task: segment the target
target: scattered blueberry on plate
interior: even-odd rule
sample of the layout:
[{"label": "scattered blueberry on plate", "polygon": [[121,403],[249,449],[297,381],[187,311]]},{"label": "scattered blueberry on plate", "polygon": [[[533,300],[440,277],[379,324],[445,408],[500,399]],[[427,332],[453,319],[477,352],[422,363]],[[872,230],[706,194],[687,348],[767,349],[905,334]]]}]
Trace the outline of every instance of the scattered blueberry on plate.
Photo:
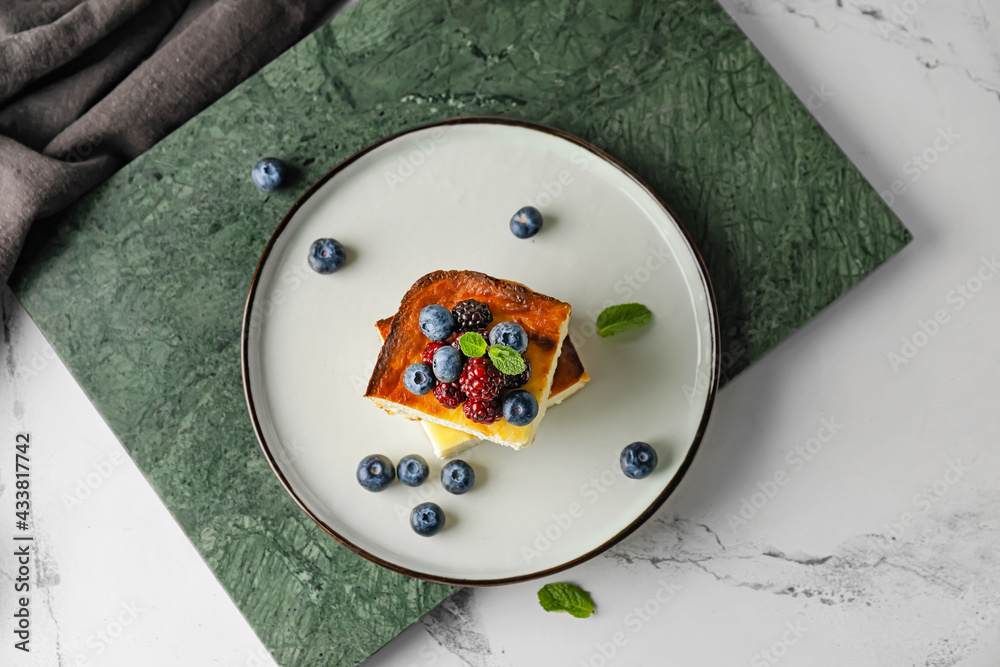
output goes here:
[{"label": "scattered blueberry on plate", "polygon": [[272,192],[280,187],[286,175],[287,168],[284,162],[277,158],[269,157],[261,160],[253,167],[251,175],[254,183],[262,192]]},{"label": "scattered blueberry on plate", "polygon": [[395,469],[392,463],[386,456],[377,454],[364,457],[359,464],[357,471],[357,479],[360,485],[368,491],[379,492],[387,488],[396,477]]},{"label": "scattered blueberry on plate", "polygon": [[430,365],[422,363],[414,363],[407,367],[403,375],[403,383],[405,388],[415,395],[424,395],[433,389],[435,383],[435,379]]},{"label": "scattered blueberry on plate", "polygon": [[537,417],[538,411],[538,404],[537,400],[533,394],[525,390],[514,390],[509,393],[504,400],[503,405],[503,416],[506,421],[513,426],[519,427],[528,425]]},{"label": "scattered blueberry on plate", "polygon": [[397,474],[400,481],[407,486],[418,486],[424,482],[429,476],[429,468],[425,459],[418,455],[407,455],[400,460],[397,466]]},{"label": "scattered blueberry on plate", "polygon": [[489,341],[490,345],[504,345],[512,348],[519,354],[525,354],[528,344],[528,337],[523,327],[517,323],[506,321],[508,322],[502,322],[494,326],[489,333]]},{"label": "scattered blueberry on plate", "polygon": [[647,477],[656,468],[658,461],[656,451],[646,442],[634,442],[624,448],[621,454],[620,463],[624,474],[631,479],[641,479]]},{"label": "scattered blueberry on plate", "polygon": [[346,262],[346,252],[343,245],[335,239],[321,238],[311,244],[307,258],[309,266],[318,273],[326,275],[334,272],[341,268]]},{"label": "scattered blueberry on plate", "polygon": [[441,477],[441,481],[444,489],[450,493],[457,495],[464,494],[472,488],[475,482],[475,474],[473,469],[469,464],[462,460],[456,460],[448,463],[442,468]]},{"label": "scattered blueberry on plate", "polygon": [[444,341],[453,333],[455,325],[454,319],[450,310],[439,305],[433,304],[424,307],[420,312],[419,317],[419,327],[422,333],[428,338],[433,341]]},{"label": "scattered blueberry on plate", "polygon": [[517,237],[523,239],[532,237],[538,233],[542,226],[543,220],[541,212],[536,208],[532,206],[526,206],[515,213],[510,222],[510,231]]},{"label": "scattered blueberry on plate", "polygon": [[432,502],[426,502],[418,505],[411,510],[410,520],[410,524],[413,530],[419,535],[427,537],[437,534],[443,527],[445,523],[445,515],[441,507]]},{"label": "scattered blueberry on plate", "polygon": [[432,362],[432,369],[437,380],[443,383],[450,383],[458,380],[463,368],[464,360],[464,356],[460,349],[447,345],[436,350],[433,355]]}]

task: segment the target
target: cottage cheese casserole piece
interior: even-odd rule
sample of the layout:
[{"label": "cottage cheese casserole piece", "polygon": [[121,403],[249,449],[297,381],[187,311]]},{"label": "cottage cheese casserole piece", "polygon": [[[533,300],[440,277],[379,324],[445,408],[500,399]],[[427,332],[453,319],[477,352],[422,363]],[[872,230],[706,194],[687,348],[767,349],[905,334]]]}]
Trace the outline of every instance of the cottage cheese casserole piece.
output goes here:
[{"label": "cottage cheese casserole piece", "polygon": [[[472,436],[519,449],[532,443],[547,408],[558,361],[567,332],[571,308],[569,304],[536,292],[518,283],[495,278],[474,271],[437,271],[421,277],[404,296],[378,357],[365,395],[387,412],[465,432]],[[432,393],[417,396],[403,386],[403,373],[410,364],[419,361],[428,341],[419,329],[419,313],[426,306],[436,304],[449,309],[468,298],[488,304],[493,315],[493,326],[509,320],[522,326],[528,337],[528,346],[523,358],[531,364],[532,376],[522,389],[533,394],[539,406],[537,418],[525,426],[515,426],[502,419],[491,424],[481,424],[468,419],[460,409],[450,409],[441,405]]]}]

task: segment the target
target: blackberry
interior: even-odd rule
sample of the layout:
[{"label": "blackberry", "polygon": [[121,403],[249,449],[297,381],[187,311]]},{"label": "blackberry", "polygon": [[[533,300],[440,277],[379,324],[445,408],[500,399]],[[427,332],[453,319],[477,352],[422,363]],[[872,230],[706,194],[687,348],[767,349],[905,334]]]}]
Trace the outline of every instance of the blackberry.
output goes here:
[{"label": "blackberry", "polygon": [[518,388],[524,386],[530,379],[532,370],[530,362],[525,358],[525,369],[522,373],[515,375],[505,375],[505,388]]},{"label": "blackberry", "polygon": [[423,363],[431,365],[433,361],[433,355],[436,350],[446,345],[445,342],[430,341],[427,345],[424,350],[421,358]]},{"label": "blackberry", "polygon": [[466,363],[459,378],[460,389],[469,399],[484,400],[488,401],[497,398],[504,385],[506,376],[494,366],[491,360],[485,357],[470,358]]},{"label": "blackberry", "polygon": [[433,390],[434,395],[442,406],[453,410],[468,399],[463,392],[458,382],[451,382],[449,383],[438,383]]},{"label": "blackberry", "polygon": [[475,422],[485,424],[490,424],[499,420],[502,416],[501,404],[497,397],[490,400],[478,399],[473,399],[464,403],[463,407],[463,411],[466,417]]},{"label": "blackberry", "polygon": [[488,305],[472,299],[468,299],[458,303],[452,309],[452,315],[455,322],[456,330],[460,332],[483,329],[489,325],[493,320],[493,316]]}]

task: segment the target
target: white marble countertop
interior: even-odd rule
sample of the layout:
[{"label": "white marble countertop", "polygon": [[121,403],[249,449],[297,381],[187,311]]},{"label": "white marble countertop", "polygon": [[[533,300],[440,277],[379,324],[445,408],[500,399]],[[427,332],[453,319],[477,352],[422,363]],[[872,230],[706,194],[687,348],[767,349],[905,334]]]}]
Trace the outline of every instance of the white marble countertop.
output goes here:
[{"label": "white marble countertop", "polygon": [[[914,234],[912,244],[722,390],[701,452],[677,492],[648,524],[614,550],[558,577],[591,590],[599,611],[587,621],[541,611],[535,599],[539,583],[461,592],[364,663],[370,667],[572,665],[806,665],[813,667],[852,665],[988,666],[1000,663],[1000,396],[1000,279],[1000,108],[1000,0],[722,0],[741,26],[804,102],[821,90],[826,101],[813,112]],[[30,655],[13,649],[10,595],[18,566],[12,557],[0,557],[0,665],[209,665],[250,666],[275,664],[27,315],[5,288],[0,362],[0,439],[10,457],[16,432],[30,431],[38,578]],[[0,487],[5,507],[13,503],[13,477],[5,472]]]}]

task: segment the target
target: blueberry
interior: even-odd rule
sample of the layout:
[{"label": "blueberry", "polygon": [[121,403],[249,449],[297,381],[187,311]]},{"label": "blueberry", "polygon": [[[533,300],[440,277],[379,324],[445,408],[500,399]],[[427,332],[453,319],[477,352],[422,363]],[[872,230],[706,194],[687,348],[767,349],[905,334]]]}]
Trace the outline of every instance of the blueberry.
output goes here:
[{"label": "blueberry", "polygon": [[404,370],[403,381],[404,387],[412,393],[418,395],[423,395],[429,392],[434,386],[435,382],[431,366],[423,363],[413,363]]},{"label": "blueberry", "polygon": [[634,442],[624,448],[621,454],[620,463],[623,471],[626,476],[633,479],[641,479],[647,477],[656,468],[658,461],[656,451],[646,442]]},{"label": "blueberry", "polygon": [[442,468],[441,477],[441,481],[444,489],[450,493],[457,495],[464,494],[472,488],[475,482],[475,474],[473,469],[469,464],[462,460],[455,460],[448,463]]},{"label": "blueberry", "polygon": [[510,221],[510,228],[512,232],[516,237],[524,239],[534,236],[541,229],[543,222],[542,215],[539,210],[532,206],[527,206],[516,212]]},{"label": "blueberry", "polygon": [[407,455],[400,460],[397,466],[398,477],[402,483],[408,486],[418,486],[424,482],[429,476],[429,468],[425,459],[418,455]]},{"label": "blueberry", "polygon": [[423,502],[412,509],[410,517],[410,524],[413,530],[419,535],[427,537],[437,534],[444,527],[445,521],[445,515],[441,507],[432,502]]},{"label": "blueberry", "polygon": [[396,477],[395,469],[390,459],[383,455],[370,455],[363,458],[359,464],[357,471],[357,479],[360,485],[368,491],[377,492],[383,491]]},{"label": "blueberry", "polygon": [[533,394],[525,390],[516,390],[510,392],[503,401],[503,415],[505,420],[510,424],[514,426],[525,426],[529,424],[537,417],[538,411],[538,404],[537,400]]},{"label": "blueberry", "polygon": [[489,334],[489,344],[494,345],[501,344],[512,348],[521,355],[526,351],[528,344],[528,337],[522,326],[513,322],[502,322],[493,327]]},{"label": "blueberry", "polygon": [[341,268],[346,263],[346,253],[342,244],[335,239],[323,238],[315,241],[311,244],[307,258],[309,266],[315,271],[321,274],[330,274]]},{"label": "blueberry", "polygon": [[277,158],[269,157],[263,159],[254,166],[252,170],[252,180],[259,189],[265,192],[272,192],[279,188],[285,177],[287,169],[285,163]]},{"label": "blueberry", "polygon": [[419,315],[419,327],[422,333],[428,338],[433,341],[442,341],[448,338],[454,332],[454,319],[450,310],[439,305],[426,305],[421,311]]},{"label": "blueberry", "polygon": [[438,381],[448,383],[457,381],[462,371],[464,360],[464,355],[459,349],[449,345],[445,345],[434,352],[432,366],[434,374]]}]

